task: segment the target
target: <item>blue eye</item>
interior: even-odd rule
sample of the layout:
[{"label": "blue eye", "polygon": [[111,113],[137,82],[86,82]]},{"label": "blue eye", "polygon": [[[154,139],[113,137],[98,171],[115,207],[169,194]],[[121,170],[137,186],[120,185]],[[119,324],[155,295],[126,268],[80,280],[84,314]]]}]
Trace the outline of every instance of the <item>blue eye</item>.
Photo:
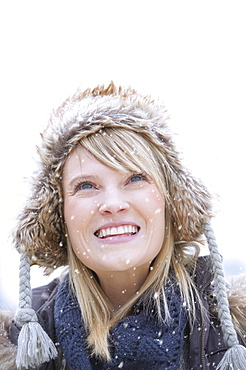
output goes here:
[{"label": "blue eye", "polygon": [[93,188],[93,185],[90,183],[84,183],[80,185],[80,188],[83,189],[89,189]]},{"label": "blue eye", "polygon": [[84,182],[77,184],[75,189],[76,191],[90,189],[94,188],[94,185],[88,182]]},{"label": "blue eye", "polygon": [[136,174],[136,175],[131,176],[129,180],[129,182],[135,182],[142,181],[146,180],[146,177],[145,176],[140,174]]}]

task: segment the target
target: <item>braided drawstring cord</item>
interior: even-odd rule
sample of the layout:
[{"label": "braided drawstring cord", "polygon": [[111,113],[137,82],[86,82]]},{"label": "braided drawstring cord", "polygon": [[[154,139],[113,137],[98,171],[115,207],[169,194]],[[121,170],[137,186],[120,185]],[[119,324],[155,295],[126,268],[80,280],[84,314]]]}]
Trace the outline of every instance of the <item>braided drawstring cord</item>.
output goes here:
[{"label": "braided drawstring cord", "polygon": [[28,256],[22,254],[20,258],[19,277],[19,309],[16,314],[15,319],[22,325],[28,322],[38,322],[37,317],[35,311],[31,307],[31,301],[32,297],[31,293],[30,276],[30,260]]},{"label": "braided drawstring cord", "polygon": [[15,320],[22,325],[22,327],[18,339],[18,346],[16,364],[18,369],[28,368],[38,366],[45,362],[49,361],[57,356],[57,351],[55,345],[42,328],[38,322],[37,316],[35,312],[31,307],[31,299],[32,295],[30,281],[30,259],[26,254],[21,254],[20,260],[19,279],[19,308],[15,316]]},{"label": "braided drawstring cord", "polygon": [[213,263],[214,269],[214,278],[215,292],[218,304],[218,316],[220,320],[225,344],[229,347],[223,358],[217,368],[217,370],[246,370],[246,348],[239,344],[237,334],[233,324],[231,314],[230,315],[229,303],[227,295],[227,291],[223,268],[222,257],[219,252],[216,241],[215,236],[211,224],[210,219],[207,219],[204,225],[204,234],[205,234]]}]

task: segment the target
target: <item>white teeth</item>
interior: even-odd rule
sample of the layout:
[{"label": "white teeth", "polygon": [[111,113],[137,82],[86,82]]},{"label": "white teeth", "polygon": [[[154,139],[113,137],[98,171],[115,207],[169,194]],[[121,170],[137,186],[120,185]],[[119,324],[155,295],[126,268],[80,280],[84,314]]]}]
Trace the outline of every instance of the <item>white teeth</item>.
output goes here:
[{"label": "white teeth", "polygon": [[123,229],[124,229],[124,233],[127,233],[128,231],[128,226],[124,226]]},{"label": "white teeth", "polygon": [[118,226],[118,233],[123,234],[124,234],[124,229],[121,225],[119,228]]},{"label": "white teeth", "polygon": [[102,229],[101,231],[102,233],[102,237],[105,237],[107,235],[106,230]]},{"label": "white teeth", "polygon": [[117,234],[117,229],[118,228],[115,227],[111,228],[111,234]]},{"label": "white teeth", "polygon": [[138,229],[138,227],[131,225],[122,225],[124,226],[115,227],[104,229],[100,229],[96,234],[99,238],[103,238],[107,236],[119,235],[128,234],[133,234],[137,233]]}]

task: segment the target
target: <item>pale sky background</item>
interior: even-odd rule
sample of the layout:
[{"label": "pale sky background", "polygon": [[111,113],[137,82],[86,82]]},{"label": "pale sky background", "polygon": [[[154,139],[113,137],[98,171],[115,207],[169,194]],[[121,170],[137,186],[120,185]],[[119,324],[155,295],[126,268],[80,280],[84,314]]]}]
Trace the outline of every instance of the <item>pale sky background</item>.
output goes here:
[{"label": "pale sky background", "polygon": [[[108,0],[68,1],[0,0],[0,34],[1,56],[0,62],[1,134],[0,159],[1,183],[0,246],[1,250],[0,267],[0,301],[4,292],[6,306],[17,303],[18,295],[18,254],[12,248],[8,237],[25,194],[26,188],[23,178],[30,175],[35,168],[35,146],[39,141],[39,134],[45,126],[51,110],[56,107],[79,86],[85,88],[112,81],[125,86],[130,85],[143,94],[147,94],[164,101],[171,116],[170,126],[177,135],[176,142],[184,154],[185,162],[195,175],[201,178],[214,194],[218,194],[219,198],[215,205],[216,217],[213,224],[221,253],[224,257],[226,274],[231,275],[246,272],[245,211],[246,207],[245,186],[246,179],[245,172],[246,148],[245,144],[246,100],[246,1],[209,0],[205,1],[193,0],[142,0]],[[32,272],[32,285],[36,286],[44,283],[41,270]]]}]

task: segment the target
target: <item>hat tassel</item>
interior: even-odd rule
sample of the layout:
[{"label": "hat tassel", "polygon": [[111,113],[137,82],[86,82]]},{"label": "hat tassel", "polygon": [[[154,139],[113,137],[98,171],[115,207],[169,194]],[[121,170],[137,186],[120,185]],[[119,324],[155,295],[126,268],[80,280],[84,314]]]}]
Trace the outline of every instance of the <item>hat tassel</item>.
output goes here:
[{"label": "hat tassel", "polygon": [[218,304],[218,316],[220,320],[222,328],[224,340],[225,344],[229,347],[216,369],[217,370],[241,370],[246,369],[246,348],[239,343],[236,331],[233,324],[232,319],[230,312],[226,286],[224,275],[223,267],[222,258],[219,252],[212,227],[211,226],[209,218],[204,224],[204,233],[207,239],[211,257],[213,261],[214,271],[215,292]]},{"label": "hat tassel", "polygon": [[18,369],[28,368],[38,366],[45,362],[49,361],[57,356],[57,351],[53,342],[38,322],[37,316],[35,312],[31,307],[31,297],[30,274],[30,259],[27,255],[21,254],[20,263],[20,270],[19,274],[20,280],[20,296],[19,309],[15,316],[15,320],[22,325],[22,328],[19,335],[17,352],[16,365]]},{"label": "hat tassel", "polygon": [[227,350],[224,356],[216,369],[217,370],[241,370],[246,369],[246,348],[239,344],[236,344]]}]

